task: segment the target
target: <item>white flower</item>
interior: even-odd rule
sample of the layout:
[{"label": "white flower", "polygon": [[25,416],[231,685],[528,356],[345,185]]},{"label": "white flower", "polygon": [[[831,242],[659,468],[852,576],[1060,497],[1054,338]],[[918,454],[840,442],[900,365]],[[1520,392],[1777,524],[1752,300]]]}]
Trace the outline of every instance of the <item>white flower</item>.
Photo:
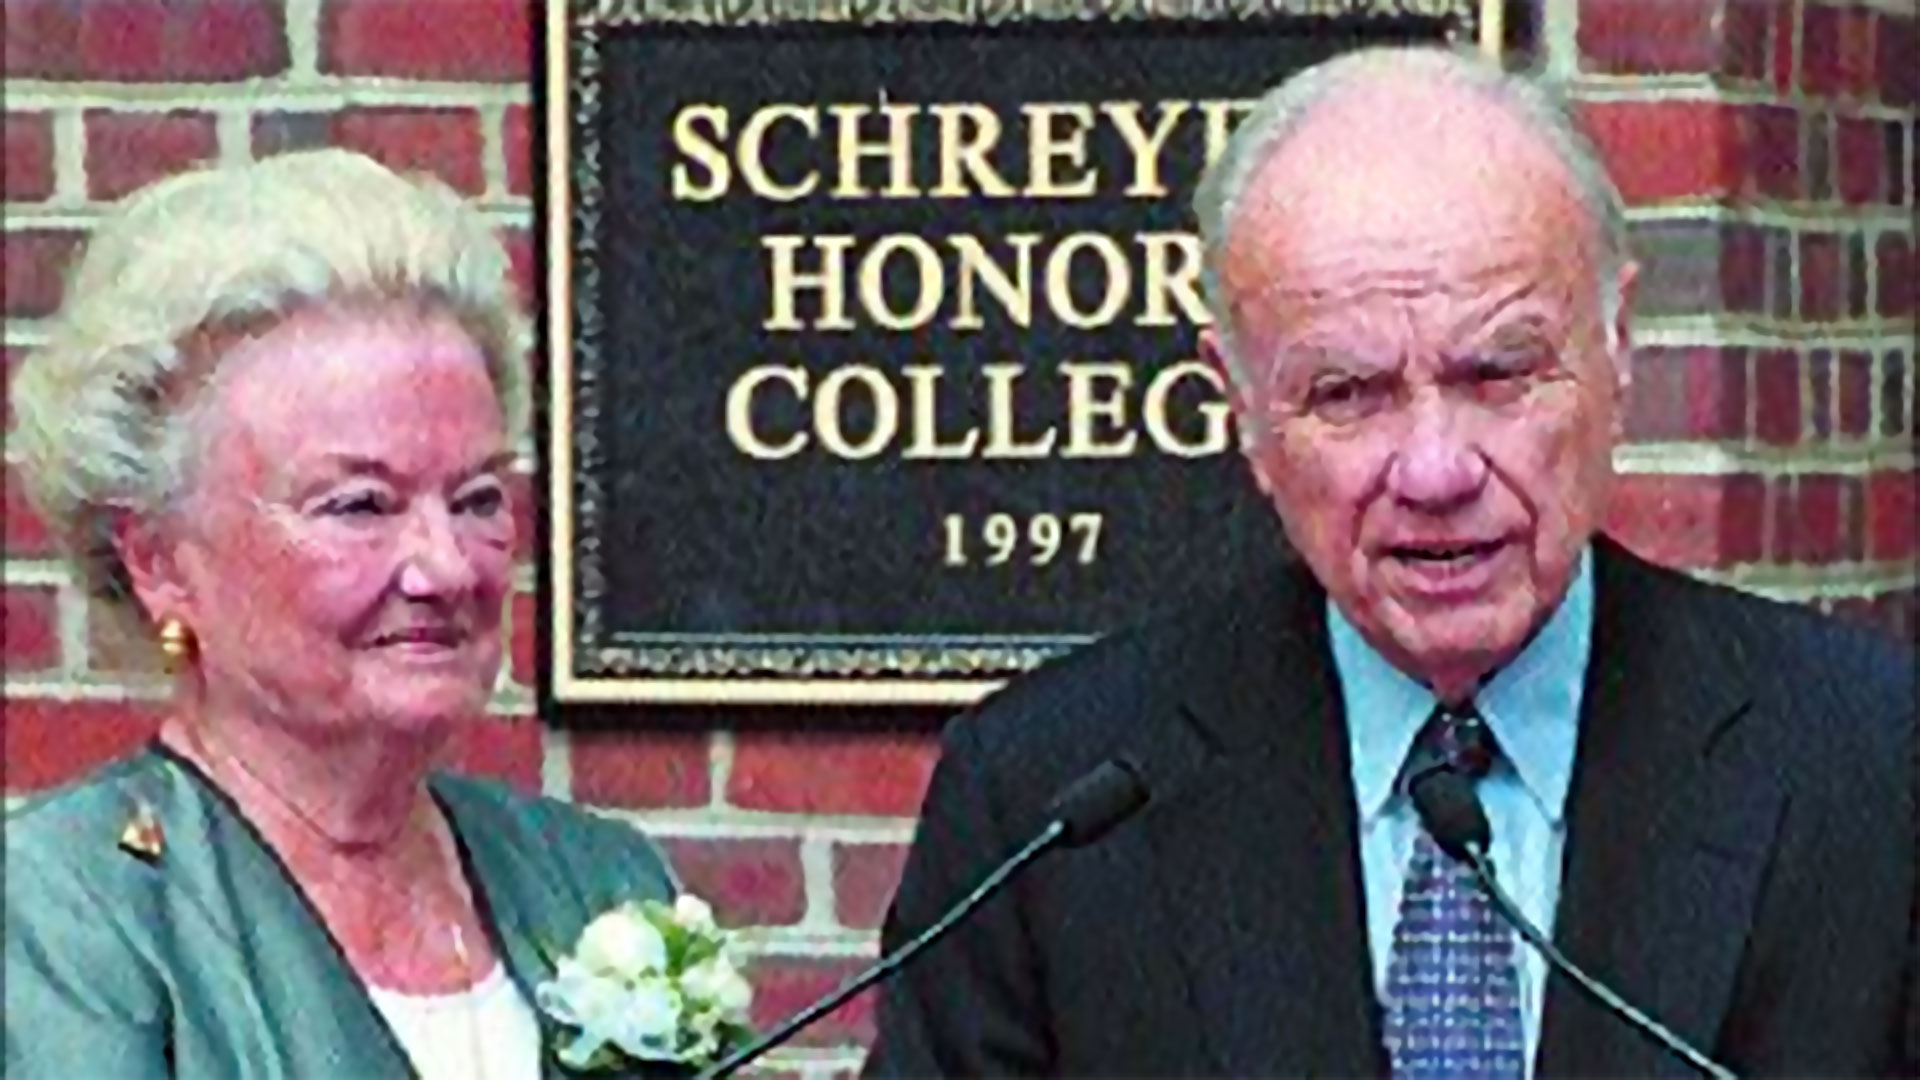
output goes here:
[{"label": "white flower", "polygon": [[680,1055],[675,1044],[681,1023],[681,998],[668,984],[659,980],[647,980],[627,992],[616,1023],[608,1033],[611,1041],[631,1056],[644,1060],[677,1060]]},{"label": "white flower", "polygon": [[536,1005],[563,1023],[580,1028],[583,1035],[561,1055],[568,1065],[580,1069],[611,1037],[626,1003],[627,993],[618,980],[597,975],[569,957],[558,962],[555,979],[541,984],[536,988]]},{"label": "white flower", "polygon": [[680,984],[687,997],[706,1006],[722,1015],[742,1016],[752,1004],[752,987],[725,955],[718,955],[694,965],[681,974]]},{"label": "white flower", "polygon": [[663,972],[667,963],[666,944],[659,931],[636,909],[624,907],[606,913],[593,920],[583,931],[576,953],[577,960],[591,971],[629,979],[651,972]]},{"label": "white flower", "polygon": [[681,927],[699,933],[708,933],[717,928],[711,907],[706,902],[695,896],[683,893],[676,898],[673,911],[674,922]]}]

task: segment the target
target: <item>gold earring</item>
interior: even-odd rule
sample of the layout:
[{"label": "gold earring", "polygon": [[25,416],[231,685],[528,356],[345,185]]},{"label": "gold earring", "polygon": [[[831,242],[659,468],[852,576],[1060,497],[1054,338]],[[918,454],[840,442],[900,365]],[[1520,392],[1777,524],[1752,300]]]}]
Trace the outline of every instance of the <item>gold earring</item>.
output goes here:
[{"label": "gold earring", "polygon": [[193,633],[181,619],[169,618],[163,621],[159,629],[159,642],[168,670],[176,673],[184,669],[193,650]]}]

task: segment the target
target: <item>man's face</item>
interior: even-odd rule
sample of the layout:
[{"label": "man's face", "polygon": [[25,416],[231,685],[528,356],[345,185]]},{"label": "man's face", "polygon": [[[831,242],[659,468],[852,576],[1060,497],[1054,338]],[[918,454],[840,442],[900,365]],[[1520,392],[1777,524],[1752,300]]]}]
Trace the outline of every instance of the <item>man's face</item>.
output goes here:
[{"label": "man's face", "polygon": [[1398,666],[1449,698],[1470,694],[1478,680],[1517,653],[1558,604],[1607,503],[1626,367],[1608,348],[1590,223],[1563,168],[1519,123],[1488,103],[1430,88],[1365,90],[1322,107],[1254,178],[1237,214],[1221,270],[1234,312],[1232,346],[1245,379],[1233,389],[1248,459],[1298,550],[1361,634]]}]

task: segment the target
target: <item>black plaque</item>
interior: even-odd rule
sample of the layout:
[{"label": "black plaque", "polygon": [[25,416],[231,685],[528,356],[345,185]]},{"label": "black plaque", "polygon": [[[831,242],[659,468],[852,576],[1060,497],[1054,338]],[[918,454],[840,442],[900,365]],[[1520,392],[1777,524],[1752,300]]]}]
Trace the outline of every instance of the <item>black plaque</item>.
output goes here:
[{"label": "black plaque", "polygon": [[1458,40],[1486,31],[1475,0],[1117,3],[983,0],[618,3],[555,3],[549,21],[546,145],[557,183],[545,199],[549,278],[547,683],[556,702],[965,703],[1044,660],[1232,578],[1282,543],[1238,456],[1217,377],[1195,358],[1197,252],[1189,201],[1207,155],[1255,96],[1297,69],[1363,43]]}]

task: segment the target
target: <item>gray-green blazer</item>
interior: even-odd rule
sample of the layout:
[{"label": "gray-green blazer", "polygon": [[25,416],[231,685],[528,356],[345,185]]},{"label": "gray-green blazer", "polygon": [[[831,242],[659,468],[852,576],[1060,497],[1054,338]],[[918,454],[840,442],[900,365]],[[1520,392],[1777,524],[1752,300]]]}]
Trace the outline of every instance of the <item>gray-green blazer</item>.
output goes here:
[{"label": "gray-green blazer", "polygon": [[[9,1080],[204,1078],[208,1080],[369,1080],[418,1074],[310,902],[234,804],[192,765],[158,744],[20,808],[6,819],[4,1059]],[[624,899],[670,899],[677,891],[667,863],[637,831],[552,799],[528,797],[492,782],[436,773],[429,786],[449,819],[493,945],[530,1003],[534,986],[552,974],[545,950],[570,951],[586,921]],[[164,839],[157,857],[121,842],[123,830],[145,807]],[[543,1065],[548,1078],[568,1075],[552,1057],[557,1033],[543,1014]]]}]

